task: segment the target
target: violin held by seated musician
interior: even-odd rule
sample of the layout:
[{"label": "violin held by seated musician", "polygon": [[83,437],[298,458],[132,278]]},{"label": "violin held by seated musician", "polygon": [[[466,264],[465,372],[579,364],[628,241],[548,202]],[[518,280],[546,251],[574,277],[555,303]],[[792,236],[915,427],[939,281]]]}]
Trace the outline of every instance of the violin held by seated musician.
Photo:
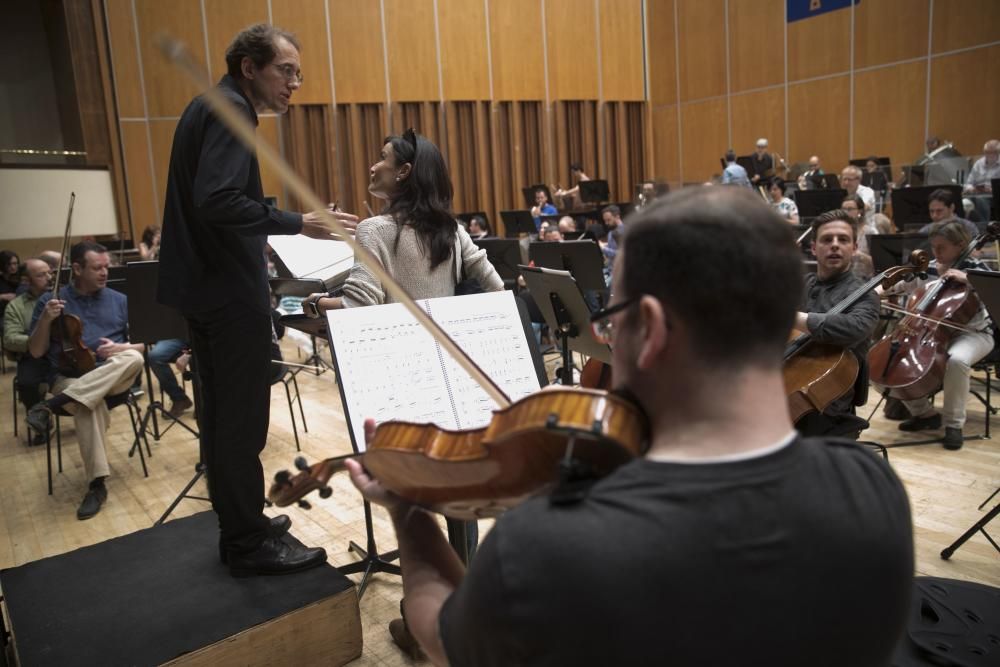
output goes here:
[{"label": "violin held by seated musician", "polygon": [[[1000,228],[995,222],[985,234],[972,241],[965,227],[955,220],[936,224],[930,231],[929,238],[934,258],[928,270],[929,279],[899,284],[885,293],[911,295],[906,310],[910,314],[901,321],[893,332],[873,347],[869,355],[873,386],[903,400],[911,418],[900,423],[899,430],[910,431],[946,429],[942,443],[946,449],[960,449],[964,440],[963,428],[966,418],[966,401],[969,390],[971,367],[994,348],[993,324],[966,276],[967,269],[988,270],[986,266],[971,255],[977,246],[995,237]],[[935,410],[930,395],[942,388],[943,402],[941,412]]]}]

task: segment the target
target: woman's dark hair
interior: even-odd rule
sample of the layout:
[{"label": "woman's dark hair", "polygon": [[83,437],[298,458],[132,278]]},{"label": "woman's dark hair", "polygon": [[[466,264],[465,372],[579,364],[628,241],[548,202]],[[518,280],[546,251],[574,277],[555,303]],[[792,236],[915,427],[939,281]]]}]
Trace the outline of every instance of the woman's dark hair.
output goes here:
[{"label": "woman's dark hair", "polygon": [[269,24],[259,23],[248,27],[237,34],[226,50],[225,57],[228,74],[237,79],[243,78],[241,64],[244,57],[249,57],[257,68],[261,68],[273,61],[277,54],[275,46],[278,39],[283,38],[292,44],[300,52],[301,47],[296,37],[291,33]]},{"label": "woman's dark hair", "polygon": [[775,175],[768,180],[768,189],[776,186],[780,188],[783,196],[785,192],[786,183],[784,179]]},{"label": "woman's dark hair", "polygon": [[849,201],[854,202],[861,214],[863,216],[866,212],[867,207],[863,199],[859,194],[855,193],[854,195],[846,195],[842,201]]},{"label": "woman's dark hair", "polygon": [[155,238],[156,234],[160,232],[160,227],[157,225],[149,225],[144,229],[141,241],[149,247],[152,247],[154,238]]},{"label": "woman's dark hair", "polygon": [[928,204],[932,201],[937,201],[948,207],[954,207],[956,204],[953,194],[948,189],[940,188],[931,192],[931,193],[928,197]]},{"label": "woman's dark hair", "polygon": [[9,263],[12,258],[17,259],[20,266],[19,256],[15,252],[7,250],[2,250],[0,253],[0,273],[5,274]]},{"label": "woman's dark hair", "polygon": [[[400,187],[389,201],[384,213],[393,216],[399,226],[408,225],[413,228],[420,243],[429,255],[432,270],[450,258],[457,230],[457,224],[450,210],[453,190],[445,160],[439,150],[431,141],[409,129],[400,136],[388,136],[383,143],[391,144],[396,165],[411,163],[410,175],[399,183]],[[398,247],[399,237],[397,233],[394,249]]]},{"label": "woman's dark hair", "polygon": [[470,220],[470,226],[472,222],[476,222],[480,229],[489,234],[490,230],[489,224],[487,220],[484,216],[480,215],[474,215]]},{"label": "woman's dark hair", "polygon": [[571,173],[576,172],[582,172],[583,168],[582,163],[578,162],[572,162],[569,166]]}]

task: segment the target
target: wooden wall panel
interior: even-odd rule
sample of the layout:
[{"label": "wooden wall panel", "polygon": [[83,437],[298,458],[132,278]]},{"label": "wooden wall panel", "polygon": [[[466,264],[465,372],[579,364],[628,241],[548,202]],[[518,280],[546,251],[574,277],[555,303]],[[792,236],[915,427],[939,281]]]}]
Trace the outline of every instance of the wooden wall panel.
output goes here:
[{"label": "wooden wall panel", "polygon": [[788,79],[792,81],[845,72],[850,68],[850,36],[851,14],[850,9],[842,9],[815,16],[788,24]]},{"label": "wooden wall panel", "polygon": [[385,62],[382,41],[382,20],[379,0],[328,0],[330,23],[330,40],[332,44],[334,73],[337,103],[386,102]]},{"label": "wooden wall panel", "polygon": [[112,67],[114,71],[118,111],[121,117],[141,118],[145,116],[135,31],[133,21],[132,4],[130,0],[107,0],[107,27]]},{"label": "wooden wall panel", "polygon": [[870,155],[887,156],[891,158],[894,171],[893,178],[899,177],[902,164],[908,164],[922,149],[923,143],[926,90],[926,63],[918,61],[912,63],[857,73],[855,79],[854,135],[852,158],[862,158]]},{"label": "wooden wall panel", "polygon": [[788,122],[789,134],[789,151],[797,160],[802,156],[819,155],[825,172],[838,173],[849,162],[849,76],[844,76],[789,86]]},{"label": "wooden wall panel", "polygon": [[933,8],[933,20],[932,53],[938,53],[993,42],[999,40],[998,31],[1000,24],[1000,3],[995,0],[935,0]]},{"label": "wooden wall panel", "polygon": [[932,60],[931,81],[930,133],[953,142],[958,150],[968,156],[981,154],[984,141],[1000,136],[1000,115],[997,111],[1000,107],[1000,87],[991,83],[1000,80],[1000,46],[992,46]]},{"label": "wooden wall panel", "polygon": [[676,49],[674,11],[674,0],[647,0],[646,8],[647,12],[647,44],[649,76],[649,100],[653,106],[677,103]]},{"label": "wooden wall panel", "polygon": [[645,72],[642,35],[643,29],[641,0],[600,0],[600,40],[602,95],[603,100],[624,100],[639,101],[645,99]]},{"label": "wooden wall panel", "polygon": [[678,4],[678,17],[680,90],[681,102],[726,94],[725,25],[725,0],[676,0]]},{"label": "wooden wall panel", "polygon": [[924,56],[927,52],[929,17],[929,0],[866,0],[855,7],[855,68],[861,68]]},{"label": "wooden wall panel", "polygon": [[[204,0],[205,23],[208,40],[207,62],[212,80],[219,80],[226,72],[225,51],[237,33],[253,24],[268,21],[268,9],[266,0]],[[291,30],[280,23],[276,24],[283,28]],[[305,73],[311,77],[312,75],[303,68]],[[296,103],[300,95],[296,94]],[[304,45],[306,49],[312,45]]]},{"label": "wooden wall panel", "polygon": [[150,120],[150,132],[152,151],[154,176],[156,187],[157,200],[156,204],[157,218],[162,219],[170,155],[174,132],[176,128],[177,121],[173,119]]},{"label": "wooden wall panel", "polygon": [[597,28],[594,2],[575,0],[545,0],[545,11],[549,85],[550,98],[554,100],[597,100],[598,92]]},{"label": "wooden wall panel", "polygon": [[728,2],[728,16],[730,80],[731,92],[736,92],[780,84],[784,82],[784,0],[737,0]]},{"label": "wooden wall panel", "polygon": [[451,100],[490,100],[489,69],[487,39],[486,8],[484,2],[464,0],[437,0],[441,54],[441,72],[445,99]]},{"label": "wooden wall panel", "polygon": [[653,146],[653,168],[651,176],[656,179],[665,181],[678,186],[680,182],[680,156],[678,148],[678,135],[677,106],[663,106],[651,110],[651,122]]},{"label": "wooden wall panel", "polygon": [[302,46],[300,57],[304,83],[293,95],[293,102],[297,104],[322,104],[331,102],[331,81],[329,49],[326,22],[325,0],[283,0],[271,3],[273,23],[294,33]]},{"label": "wooden wall panel", "polygon": [[539,0],[489,0],[490,45],[493,73],[494,101],[516,100],[545,100],[545,77],[543,63],[542,9]]},{"label": "wooden wall panel", "polygon": [[[266,143],[276,150],[280,151],[279,128],[279,119],[277,115],[260,115],[256,134],[258,143]],[[284,191],[284,186],[274,170],[270,168],[267,164],[261,163],[261,178],[264,192],[266,196],[277,196],[279,207],[285,204]],[[326,150],[332,150],[333,146],[327,146]]]},{"label": "wooden wall panel", "polygon": [[127,121],[120,124],[124,164],[128,185],[128,199],[132,214],[133,227],[137,235],[141,235],[142,231],[151,224],[161,224],[161,210],[154,194],[154,178],[150,165],[150,150],[145,121]]},{"label": "wooden wall panel", "polygon": [[177,117],[198,91],[184,72],[166,60],[155,45],[155,36],[163,32],[183,39],[196,61],[205,62],[205,45],[200,0],[176,0],[170,3],[152,2],[135,2],[139,31],[138,35],[149,117]]},{"label": "wooden wall panel", "polygon": [[[753,153],[757,138],[768,137],[770,151],[779,153],[790,165],[792,161],[787,154],[785,144],[785,121],[784,92],[783,88],[774,88],[766,90],[731,96],[732,131],[732,147],[739,156]],[[808,159],[800,156],[791,156],[796,160]]]},{"label": "wooden wall panel", "polygon": [[682,151],[681,157],[683,180],[687,182],[699,182],[708,180],[713,174],[722,173],[719,158],[723,156],[727,148],[727,108],[725,99],[714,99],[707,101],[681,105],[680,111],[681,115]]},{"label": "wooden wall panel", "polygon": [[383,0],[389,63],[390,94],[393,101],[407,101],[440,100],[440,91],[437,49],[435,35],[435,21],[433,0]]}]

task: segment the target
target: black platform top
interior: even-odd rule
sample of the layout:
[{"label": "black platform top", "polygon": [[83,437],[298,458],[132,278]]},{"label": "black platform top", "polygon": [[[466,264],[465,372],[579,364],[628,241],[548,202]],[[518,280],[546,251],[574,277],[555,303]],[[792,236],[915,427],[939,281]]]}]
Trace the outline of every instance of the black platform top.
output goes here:
[{"label": "black platform top", "polygon": [[0,571],[0,580],[21,665],[157,665],[348,589],[355,585],[330,565],[287,576],[234,579],[219,561],[217,520],[214,512],[205,512],[74,551]]}]

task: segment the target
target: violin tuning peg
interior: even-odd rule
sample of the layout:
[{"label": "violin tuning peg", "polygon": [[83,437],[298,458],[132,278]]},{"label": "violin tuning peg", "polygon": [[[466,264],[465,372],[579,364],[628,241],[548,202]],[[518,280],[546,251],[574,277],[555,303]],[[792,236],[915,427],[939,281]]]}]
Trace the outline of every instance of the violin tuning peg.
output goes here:
[{"label": "violin tuning peg", "polygon": [[281,470],[274,475],[274,479],[275,483],[282,486],[286,486],[290,484],[291,475],[288,470]]},{"label": "violin tuning peg", "polygon": [[333,491],[331,487],[327,486],[323,486],[325,487],[320,488],[319,493],[320,497],[324,499],[331,497]]},{"label": "violin tuning peg", "polygon": [[303,509],[307,509],[305,510],[311,509],[311,504],[307,501],[303,499],[298,501],[297,502],[298,506]]},{"label": "violin tuning peg", "polygon": [[297,456],[294,461],[294,464],[297,469],[301,471],[309,471],[309,465],[304,456]]}]

